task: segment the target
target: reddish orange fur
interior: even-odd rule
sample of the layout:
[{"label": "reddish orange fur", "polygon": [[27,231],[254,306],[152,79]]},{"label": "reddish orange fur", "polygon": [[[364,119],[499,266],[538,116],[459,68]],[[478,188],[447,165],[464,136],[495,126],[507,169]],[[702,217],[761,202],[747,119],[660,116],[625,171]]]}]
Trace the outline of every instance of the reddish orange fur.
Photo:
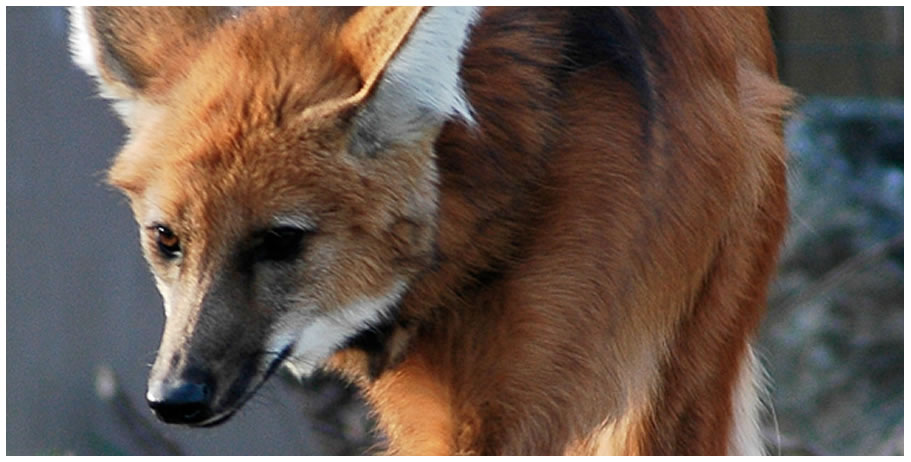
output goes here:
[{"label": "reddish orange fur", "polygon": [[[440,254],[457,256],[412,290],[402,307],[404,315],[424,320],[425,328],[412,342],[410,355],[432,365],[451,397],[453,427],[438,437],[457,453],[564,453],[571,442],[587,439],[602,422],[628,414],[640,416],[628,425],[618,449],[633,454],[726,454],[733,386],[747,343],[757,327],[786,216],[781,116],[791,94],[773,82],[774,60],[762,10],[659,9],[661,49],[666,52],[668,75],[658,81],[665,98],[654,147],[643,146],[635,95],[609,68],[576,75],[563,101],[535,100],[536,106],[553,105],[535,114],[525,104],[535,98],[521,92],[542,77],[525,69],[506,69],[484,50],[496,45],[526,49],[531,41],[525,34],[547,34],[555,16],[542,15],[505,39],[486,39],[484,23],[474,32],[472,48],[466,54],[463,75],[483,127],[485,114],[494,113],[507,122],[515,145],[499,145],[497,159],[509,172],[477,155],[490,148],[459,126],[451,126],[440,137],[443,172]],[[466,294],[449,291],[467,284],[465,269],[498,265],[508,268],[500,279]],[[383,424],[385,404],[417,391],[404,383],[387,393],[365,386]],[[515,104],[515,113],[485,106],[484,91],[496,92]],[[568,129],[551,151],[542,151],[554,117]],[[415,454],[408,437],[391,432],[392,449]],[[484,73],[484,87],[473,87],[475,70]],[[544,51],[528,53],[541,61],[557,58]],[[479,226],[479,216],[497,215],[497,221]]]},{"label": "reddish orange fur", "polygon": [[[427,134],[419,145],[436,156],[394,151],[353,166],[332,155],[346,148],[345,118],[369,95],[384,65],[418,16],[414,10],[387,10],[368,17],[344,9],[318,16],[267,9],[235,24],[228,21],[200,39],[190,34],[176,56],[153,45],[127,51],[147,69],[175,69],[150,78],[136,111],[131,140],[111,170],[112,182],[129,193],[140,221],[150,193],[168,216],[184,217],[178,234],[203,246],[186,270],[221,267],[230,257],[225,249],[251,225],[265,223],[270,213],[333,196],[334,206],[313,213],[326,217],[320,231],[346,241],[351,263],[320,290],[340,304],[350,294],[369,294],[389,278],[385,262],[398,261],[414,279],[399,306],[396,332],[378,377],[370,378],[371,354],[351,348],[334,354],[329,364],[362,386],[394,454],[552,454],[612,451],[630,454],[723,454],[729,451],[735,383],[760,318],[787,216],[782,116],[792,94],[776,82],[775,60],[763,10],[742,8],[617,9],[616,18],[635,27],[647,50],[638,70],[649,80],[645,92],[618,66],[603,62],[584,68],[565,70],[572,12],[564,9],[487,8],[471,34],[460,72],[478,127],[455,121]],[[406,193],[428,189],[427,170],[438,172],[438,216],[411,216],[397,208]],[[369,42],[357,34],[384,16],[395,18]]]}]

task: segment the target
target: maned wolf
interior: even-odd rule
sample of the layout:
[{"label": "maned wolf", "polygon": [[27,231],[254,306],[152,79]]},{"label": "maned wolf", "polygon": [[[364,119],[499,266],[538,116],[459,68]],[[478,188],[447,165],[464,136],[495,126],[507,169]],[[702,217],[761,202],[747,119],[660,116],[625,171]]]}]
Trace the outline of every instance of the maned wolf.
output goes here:
[{"label": "maned wolf", "polygon": [[760,453],[763,446],[757,427],[761,370],[750,350],[787,218],[782,120],[792,93],[779,85],[765,12],[754,8],[479,8],[466,7],[268,8],[108,8],[73,8],[71,44],[76,62],[96,79],[131,132],[110,170],[109,181],[127,194],[141,231],[142,246],[164,300],[166,324],[148,386],[147,401],[163,421],[198,426],[216,425],[230,417],[282,365],[304,375],[323,367],[336,370],[362,387],[394,454],[693,454]]}]

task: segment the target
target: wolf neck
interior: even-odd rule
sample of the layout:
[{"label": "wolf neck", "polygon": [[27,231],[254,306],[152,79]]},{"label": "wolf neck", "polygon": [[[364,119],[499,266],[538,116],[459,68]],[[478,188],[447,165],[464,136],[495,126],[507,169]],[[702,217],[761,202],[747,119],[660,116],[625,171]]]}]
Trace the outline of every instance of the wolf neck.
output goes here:
[{"label": "wolf neck", "polygon": [[[542,206],[541,186],[546,180],[549,151],[558,134],[556,116],[560,102],[559,81],[565,66],[561,37],[555,37],[552,43],[537,42],[530,48],[522,42],[500,43],[490,28],[482,27],[486,21],[494,21],[503,14],[523,14],[533,26],[548,27],[560,20],[540,13],[486,9],[476,22],[458,74],[473,120],[457,115],[444,125],[434,147],[440,179],[438,231],[433,265],[415,278],[395,310],[395,316],[382,326],[371,326],[347,344],[367,354],[367,368],[359,368],[361,378],[374,379],[386,369],[398,363],[407,349],[407,339],[434,321],[447,316],[446,312],[499,277],[509,265],[524,236],[517,231],[526,228]],[[503,59],[503,54],[537,63],[550,78],[541,78],[542,72],[528,72],[511,59]]]},{"label": "wolf neck", "polygon": [[[527,43],[516,43],[496,48],[484,45],[496,39],[480,23],[473,32],[470,48],[466,50],[461,71],[462,82],[476,122],[474,128],[458,121],[446,124],[435,144],[438,167],[441,175],[439,225],[435,268],[422,275],[403,302],[402,315],[411,316],[434,311],[434,307],[447,304],[446,296],[458,298],[477,285],[480,279],[488,279],[503,271],[523,237],[517,234],[535,214],[541,203],[540,191],[547,169],[549,148],[558,134],[555,128],[559,93],[556,78],[563,59],[559,43],[539,44],[530,48]],[[555,78],[543,79],[515,65],[515,61],[502,59],[503,53],[531,58]],[[496,19],[497,11],[486,11],[479,23]],[[530,14],[529,21],[539,21],[544,28],[547,20]]]}]

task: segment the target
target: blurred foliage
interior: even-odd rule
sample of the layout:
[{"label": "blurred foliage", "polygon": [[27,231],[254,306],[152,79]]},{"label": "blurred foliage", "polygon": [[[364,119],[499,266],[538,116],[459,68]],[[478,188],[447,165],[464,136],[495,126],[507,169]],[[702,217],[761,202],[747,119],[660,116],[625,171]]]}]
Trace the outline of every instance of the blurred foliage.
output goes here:
[{"label": "blurred foliage", "polygon": [[781,256],[778,279],[771,289],[768,314],[758,344],[771,378],[775,422],[770,419],[767,431],[770,442],[784,454],[833,454],[844,455],[903,454],[903,102],[814,99],[800,107],[786,129],[791,154],[790,183],[792,218],[790,231]]},{"label": "blurred foliage", "polygon": [[299,385],[294,388],[303,407],[305,416],[313,431],[319,438],[323,453],[334,455],[360,455],[374,453],[382,446],[380,442],[381,436],[376,430],[374,422],[368,413],[368,409],[357,388],[332,373],[326,372],[318,372],[301,383],[290,372],[283,375],[285,381]]}]

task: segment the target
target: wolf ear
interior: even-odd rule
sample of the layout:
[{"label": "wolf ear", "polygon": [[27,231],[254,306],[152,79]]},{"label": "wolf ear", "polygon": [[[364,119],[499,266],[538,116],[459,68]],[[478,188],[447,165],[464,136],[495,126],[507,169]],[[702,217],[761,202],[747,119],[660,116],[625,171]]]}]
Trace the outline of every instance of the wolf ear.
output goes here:
[{"label": "wolf ear", "polygon": [[460,74],[463,48],[467,44],[471,28],[478,18],[477,8],[469,7],[366,7],[354,15],[343,27],[339,36],[341,44],[347,51],[361,75],[363,86],[347,103],[357,107],[350,147],[352,153],[372,155],[388,144],[416,140],[430,129],[438,128],[449,119],[460,118],[470,124],[474,123],[470,106],[463,91]]},{"label": "wolf ear", "polygon": [[161,8],[151,7],[140,8],[122,7],[71,7],[70,12],[70,43],[73,61],[98,81],[102,96],[116,100],[115,109],[127,120],[133,101],[141,97],[153,95],[168,85],[173,75],[180,71],[181,60],[189,57],[198,44],[225,18],[231,16],[227,8],[203,7]]}]

